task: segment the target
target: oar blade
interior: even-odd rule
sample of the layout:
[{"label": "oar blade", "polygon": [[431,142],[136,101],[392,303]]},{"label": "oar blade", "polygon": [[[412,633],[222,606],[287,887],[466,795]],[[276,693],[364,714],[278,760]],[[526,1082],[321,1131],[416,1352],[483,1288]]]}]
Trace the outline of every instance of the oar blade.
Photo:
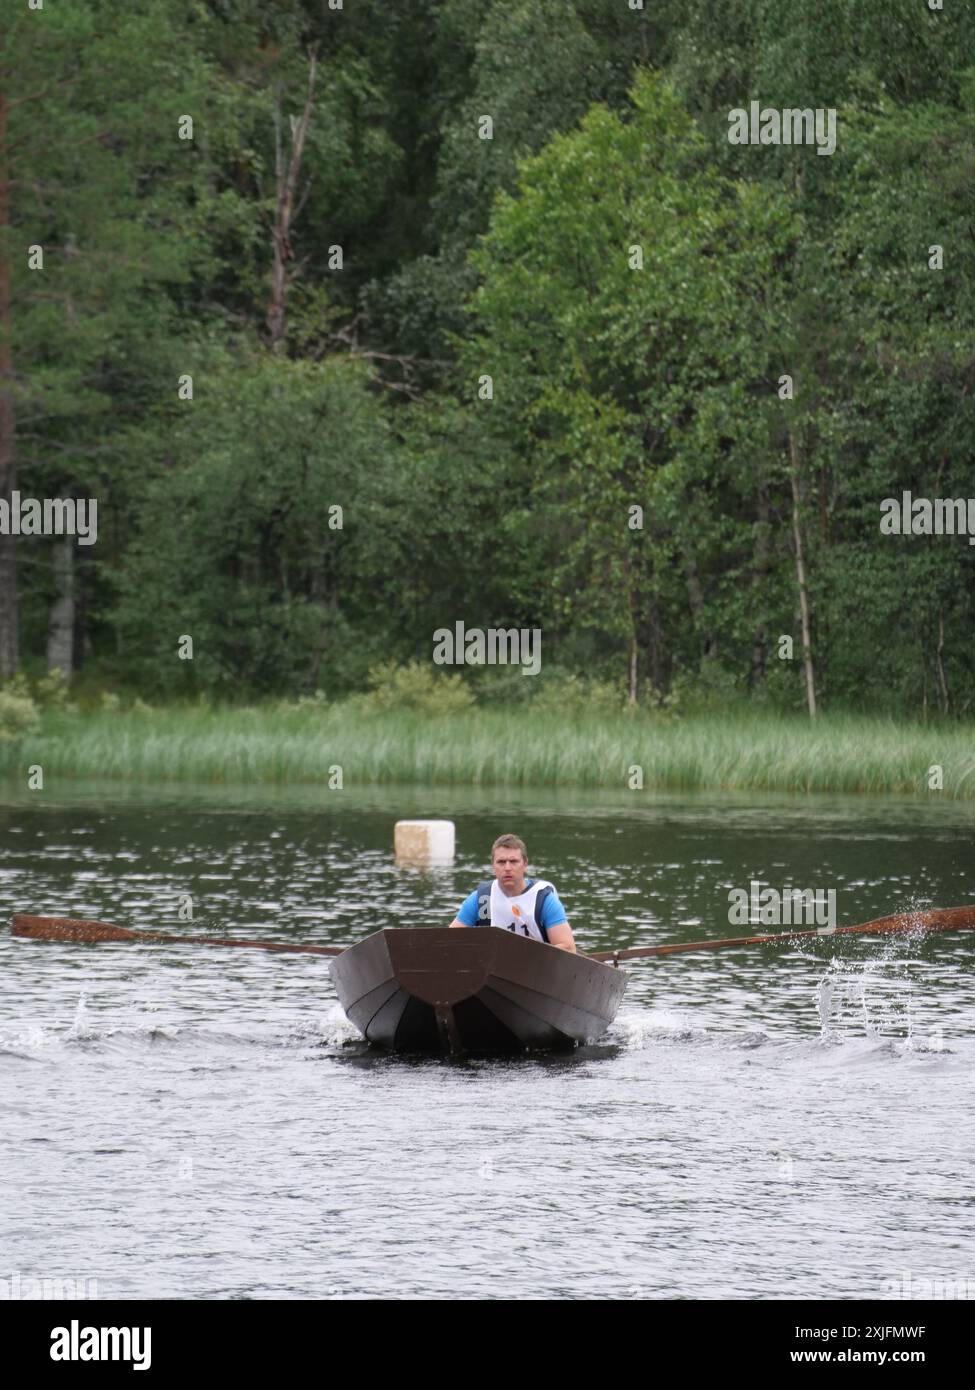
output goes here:
[{"label": "oar blade", "polygon": [[16,913],[11,920],[12,935],[40,940],[60,940],[81,943],[124,942],[169,943],[180,945],[196,945],[256,949],[278,953],[332,955],[341,954],[345,947],[276,942],[266,942],[243,939],[177,935],[132,930],[115,925],[87,919],[60,918]]},{"label": "oar blade", "polygon": [[118,941],[130,941],[138,938],[136,933],[122,927],[93,920],[51,917],[16,914],[11,918],[11,931],[14,936],[43,940],[63,940],[88,943]]},{"label": "oar blade", "polygon": [[866,923],[841,927],[821,927],[810,930],[789,930],[744,937],[669,944],[591,953],[591,959],[617,963],[624,961],[698,951],[754,945],[787,944],[800,938],[825,937],[856,934],[879,935],[901,932],[909,934],[927,932],[975,929],[975,907],[964,906],[947,909],[924,909],[911,913],[895,914]]}]

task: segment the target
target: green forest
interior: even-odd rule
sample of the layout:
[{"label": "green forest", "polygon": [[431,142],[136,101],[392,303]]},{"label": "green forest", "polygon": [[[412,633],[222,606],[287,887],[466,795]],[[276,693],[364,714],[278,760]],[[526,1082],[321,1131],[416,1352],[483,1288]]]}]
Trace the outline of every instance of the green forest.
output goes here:
[{"label": "green forest", "polygon": [[[8,7],[0,38],[0,502],[0,679],[40,700],[56,671],[78,698],[155,704],[383,700],[390,691],[440,691],[438,709],[567,699],[661,711],[756,706],[776,718],[858,714],[909,721],[971,720],[975,695],[975,501],[953,535],[883,528],[885,500],[975,497],[975,24],[961,0],[413,0],[52,0]],[[538,629],[543,660],[538,678],[501,665],[443,671],[431,664],[435,631],[463,622],[468,629]],[[729,113],[752,107],[835,112],[836,148],[729,140]],[[11,520],[23,498],[97,503],[97,536],[34,533]]]}]

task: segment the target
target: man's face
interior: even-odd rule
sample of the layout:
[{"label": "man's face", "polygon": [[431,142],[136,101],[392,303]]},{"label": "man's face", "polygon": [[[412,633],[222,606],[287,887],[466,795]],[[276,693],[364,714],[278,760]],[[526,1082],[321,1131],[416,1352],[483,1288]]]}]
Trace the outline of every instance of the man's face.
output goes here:
[{"label": "man's face", "polygon": [[517,848],[501,848],[495,851],[492,863],[495,875],[504,889],[517,886],[523,880],[527,862]]}]

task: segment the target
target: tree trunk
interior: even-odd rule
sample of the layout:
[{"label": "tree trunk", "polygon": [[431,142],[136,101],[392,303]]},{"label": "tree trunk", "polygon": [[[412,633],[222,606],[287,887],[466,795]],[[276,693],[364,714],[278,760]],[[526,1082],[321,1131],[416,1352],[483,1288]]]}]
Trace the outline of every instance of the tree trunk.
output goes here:
[{"label": "tree trunk", "polygon": [[307,99],[301,117],[291,121],[292,135],[290,156],[285,167],[281,136],[281,114],[279,104],[274,107],[276,193],[274,222],[272,230],[273,259],[271,277],[271,289],[266,315],[267,340],[272,352],[283,352],[286,316],[286,299],[288,290],[299,272],[288,267],[295,257],[291,244],[291,230],[304,202],[295,209],[295,197],[304,145],[312,113],[317,61],[316,54],[311,52]]},{"label": "tree trunk", "polygon": [[705,659],[714,659],[717,654],[717,644],[714,634],[705,624],[704,613],[705,607],[703,593],[695,558],[692,551],[688,549],[683,557],[689,602],[695,625],[701,637],[702,647],[702,654]]},{"label": "tree trunk", "polygon": [[792,518],[802,636],[803,659],[808,711],[811,718],[816,716],[815,672],[812,653],[810,609],[808,594],[806,570],[803,550],[800,505],[799,454],[794,432],[790,430],[788,434],[791,485],[793,505]]},{"label": "tree trunk", "polygon": [[928,701],[928,685],[927,658],[923,643],[922,644],[922,721],[927,723]]},{"label": "tree trunk", "polygon": [[647,654],[647,665],[649,682],[653,692],[658,698],[664,694],[665,678],[663,647],[663,640],[660,625],[659,601],[657,595],[653,594],[650,601],[648,621]]},{"label": "tree trunk", "polygon": [[753,644],[749,683],[752,689],[763,684],[766,676],[767,650],[766,596],[765,587],[769,566],[770,544],[770,516],[769,495],[766,485],[759,486],[757,497],[758,523],[756,531],[755,562],[752,572],[752,584],[754,609],[757,619]]},{"label": "tree trunk", "polygon": [[52,568],[56,587],[56,596],[50,607],[47,644],[47,668],[49,672],[58,669],[66,679],[72,674],[74,656],[76,600],[75,587],[75,538],[70,536],[64,536],[55,542]]},{"label": "tree trunk", "polygon": [[[76,547],[74,553],[74,592],[75,602],[72,662],[72,670],[76,672],[81,670],[91,655],[91,638],[89,629],[90,561],[86,553],[86,548]],[[117,649],[121,652],[120,640]]]},{"label": "tree trunk", "polygon": [[819,486],[819,516],[820,536],[824,546],[829,543],[828,479],[828,466],[824,463],[820,466],[818,482]]},{"label": "tree trunk", "polygon": [[945,674],[943,659],[944,643],[944,615],[943,608],[939,608],[938,623],[938,644],[936,650],[936,668],[938,680],[939,704],[942,714],[947,715],[950,708],[950,696]]},{"label": "tree trunk", "polygon": [[[7,104],[4,94],[0,91],[0,499],[9,505],[17,483],[14,425],[11,322],[10,219],[9,197],[10,191],[7,137]],[[18,669],[19,661],[17,572],[16,565],[16,536],[0,532],[0,680],[9,677]],[[4,51],[4,36],[0,32],[0,62]]]}]

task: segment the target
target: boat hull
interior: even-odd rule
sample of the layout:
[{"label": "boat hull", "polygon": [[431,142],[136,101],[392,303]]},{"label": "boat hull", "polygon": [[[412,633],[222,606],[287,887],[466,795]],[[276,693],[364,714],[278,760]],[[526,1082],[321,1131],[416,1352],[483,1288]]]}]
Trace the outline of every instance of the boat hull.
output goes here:
[{"label": "boat hull", "polygon": [[466,1053],[568,1048],[598,1038],[612,1022],[625,989],[627,976],[620,970],[498,928],[385,928],[347,949],[329,963],[341,1007],[369,1042],[399,1051]]}]

